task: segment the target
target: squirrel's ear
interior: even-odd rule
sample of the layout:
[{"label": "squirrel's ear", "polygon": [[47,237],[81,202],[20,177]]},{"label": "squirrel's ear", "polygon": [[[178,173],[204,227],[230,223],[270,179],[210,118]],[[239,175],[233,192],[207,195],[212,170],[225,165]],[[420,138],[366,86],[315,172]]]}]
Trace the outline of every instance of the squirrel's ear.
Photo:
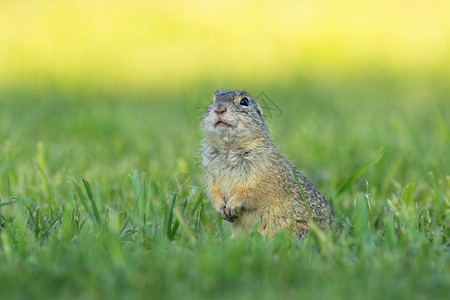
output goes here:
[{"label": "squirrel's ear", "polygon": [[255,102],[256,104],[257,112],[261,115],[259,116],[263,117],[263,112],[260,106],[257,102]]}]

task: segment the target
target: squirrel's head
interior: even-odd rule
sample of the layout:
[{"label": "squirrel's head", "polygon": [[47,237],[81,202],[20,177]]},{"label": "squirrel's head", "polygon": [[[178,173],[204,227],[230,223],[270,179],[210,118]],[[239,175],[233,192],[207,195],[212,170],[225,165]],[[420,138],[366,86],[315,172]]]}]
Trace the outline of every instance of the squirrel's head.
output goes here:
[{"label": "squirrel's head", "polygon": [[202,128],[206,138],[210,138],[214,140],[228,142],[242,142],[267,136],[267,129],[263,119],[263,113],[259,104],[245,91],[227,90],[217,90],[213,96],[213,101],[208,107],[202,119]]}]

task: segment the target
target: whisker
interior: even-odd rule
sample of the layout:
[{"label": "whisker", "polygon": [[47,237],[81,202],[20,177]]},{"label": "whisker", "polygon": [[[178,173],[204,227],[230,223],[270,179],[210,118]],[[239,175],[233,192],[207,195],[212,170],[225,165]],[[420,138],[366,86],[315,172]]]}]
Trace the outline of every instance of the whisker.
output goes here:
[{"label": "whisker", "polygon": [[198,119],[194,124],[193,127],[194,129],[198,127],[200,125],[202,118]]},{"label": "whisker", "polygon": [[196,108],[193,108],[189,110],[189,113],[194,113],[192,112],[199,113],[204,113],[206,110],[206,108],[200,107]]},{"label": "whisker", "polygon": [[200,121],[203,116],[203,113],[198,113],[194,115],[190,118],[190,122],[192,122],[194,120],[200,119]]}]

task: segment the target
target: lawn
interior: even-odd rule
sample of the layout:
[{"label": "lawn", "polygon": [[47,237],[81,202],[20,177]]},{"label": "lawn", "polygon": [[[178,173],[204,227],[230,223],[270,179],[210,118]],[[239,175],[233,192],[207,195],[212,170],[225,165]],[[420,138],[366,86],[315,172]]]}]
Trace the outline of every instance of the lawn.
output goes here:
[{"label": "lawn", "polygon": [[[15,88],[2,90],[0,102],[0,299],[236,299],[311,298],[334,299],[446,299],[450,290],[450,154],[450,108],[448,100],[449,88],[436,76],[406,79],[392,73],[369,75],[330,79],[310,79],[306,75],[293,77],[290,82],[276,82],[246,86],[224,81],[222,85],[208,83],[170,90],[99,92],[94,89],[61,89],[57,87],[36,90]],[[294,163],[319,189],[329,200],[341,228],[340,234],[312,231],[306,239],[297,241],[282,232],[270,241],[256,235],[231,240],[229,224],[218,217],[204,193],[199,162],[200,129],[196,124],[216,88],[247,89],[254,95],[265,92],[263,109],[274,139],[284,156]]]}]

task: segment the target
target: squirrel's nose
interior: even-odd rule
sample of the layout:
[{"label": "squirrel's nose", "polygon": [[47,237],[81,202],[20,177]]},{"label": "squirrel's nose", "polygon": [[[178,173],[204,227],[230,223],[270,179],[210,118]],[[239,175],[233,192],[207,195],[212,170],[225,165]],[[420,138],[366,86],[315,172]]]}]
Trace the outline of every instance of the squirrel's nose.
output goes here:
[{"label": "squirrel's nose", "polygon": [[227,110],[225,106],[223,105],[218,105],[214,108],[214,112],[218,115],[220,116],[224,114],[226,111]]}]

